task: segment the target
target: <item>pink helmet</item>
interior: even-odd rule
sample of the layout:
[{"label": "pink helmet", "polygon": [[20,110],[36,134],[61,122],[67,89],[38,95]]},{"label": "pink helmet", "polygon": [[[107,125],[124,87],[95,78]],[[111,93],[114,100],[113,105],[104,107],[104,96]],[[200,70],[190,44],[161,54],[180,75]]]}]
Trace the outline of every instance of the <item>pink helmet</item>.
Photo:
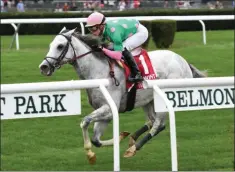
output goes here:
[{"label": "pink helmet", "polygon": [[87,23],[85,27],[91,27],[97,25],[104,24],[105,22],[105,16],[101,13],[97,12],[93,12],[95,13],[90,14],[87,19]]}]

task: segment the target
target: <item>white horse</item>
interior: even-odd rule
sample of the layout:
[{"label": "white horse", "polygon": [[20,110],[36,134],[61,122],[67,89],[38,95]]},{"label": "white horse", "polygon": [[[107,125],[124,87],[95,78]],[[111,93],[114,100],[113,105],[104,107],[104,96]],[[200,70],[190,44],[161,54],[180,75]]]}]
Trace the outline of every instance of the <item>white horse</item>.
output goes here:
[{"label": "white horse", "polygon": [[[74,32],[76,30],[64,31],[64,28],[54,39],[50,44],[50,48],[45,58],[39,66],[42,74],[49,76],[57,69],[61,67],[62,64],[68,63],[72,64],[80,79],[93,79],[108,78],[113,81],[109,75],[110,69],[108,61],[104,54],[101,52],[94,52],[89,46],[100,43],[99,39],[90,35],[84,36]],[[96,154],[91,150],[92,144],[98,147],[105,146],[113,144],[113,140],[101,140],[104,131],[108,124],[113,118],[110,108],[99,89],[93,89],[87,89],[87,93],[90,105],[95,109],[92,113],[84,117],[80,125],[82,129],[84,141],[84,147],[90,163],[94,163],[96,160]],[[148,89],[137,90],[135,105],[135,108],[142,107],[148,120],[145,123],[141,128],[131,135],[129,143],[129,147],[123,157],[131,157],[149,140],[165,128],[165,121],[166,113],[157,113],[154,111],[154,107],[152,90]],[[154,51],[147,52],[150,58],[155,72],[160,79],[192,78],[201,77],[205,77],[205,74],[186,62],[184,58],[174,52],[167,50],[160,50]],[[114,70],[116,79],[121,83],[117,87],[115,83],[107,87],[107,88],[117,107],[120,112],[125,112],[127,98],[126,81],[123,69],[115,63]],[[94,122],[94,134],[91,140],[90,139],[88,131],[88,127],[91,122]],[[139,142],[137,140],[139,136],[149,130],[149,132]],[[120,136],[120,140],[126,137],[130,133],[122,132]]]}]

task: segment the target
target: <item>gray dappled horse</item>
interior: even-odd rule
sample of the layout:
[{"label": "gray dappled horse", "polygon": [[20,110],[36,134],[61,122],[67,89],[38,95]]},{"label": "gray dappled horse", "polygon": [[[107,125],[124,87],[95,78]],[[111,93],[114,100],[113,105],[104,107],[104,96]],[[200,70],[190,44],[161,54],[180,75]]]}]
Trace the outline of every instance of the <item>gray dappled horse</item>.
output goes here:
[{"label": "gray dappled horse", "polygon": [[[57,69],[61,67],[62,64],[68,63],[72,64],[80,79],[99,79],[108,78],[113,84],[107,87],[108,90],[116,105],[119,112],[124,112],[126,108],[127,95],[125,74],[123,69],[115,63],[114,70],[116,79],[121,83],[117,87],[110,76],[109,77],[110,68],[108,60],[102,52],[95,52],[91,50],[90,45],[99,44],[102,42],[97,38],[90,35],[83,36],[74,30],[66,31],[64,29],[57,35],[51,43],[50,48],[45,59],[42,62],[39,67],[43,75],[50,76]],[[87,94],[91,105],[95,110],[90,114],[84,117],[80,125],[83,133],[84,145],[89,162],[93,164],[96,160],[96,154],[91,150],[92,146],[91,143],[97,147],[113,145],[113,139],[107,140],[101,140],[101,138],[105,129],[112,119],[112,115],[111,110],[101,92],[97,87],[93,89],[87,89]],[[165,128],[165,118],[167,113],[156,113],[154,110],[153,93],[152,89],[143,89],[141,90],[137,90],[135,108],[142,107],[145,113],[147,120],[142,127],[130,136],[129,147],[125,152],[124,157],[131,157],[149,140]],[[166,50],[159,50],[157,51],[152,51],[148,52],[150,58],[154,69],[159,79],[194,78],[207,76],[193,66],[188,64],[184,58],[174,52]],[[90,139],[88,131],[88,127],[91,122],[94,122],[94,134],[91,140]],[[120,140],[124,139],[129,133],[125,132],[120,133]],[[149,130],[148,134],[138,141],[137,140],[139,136]]]}]

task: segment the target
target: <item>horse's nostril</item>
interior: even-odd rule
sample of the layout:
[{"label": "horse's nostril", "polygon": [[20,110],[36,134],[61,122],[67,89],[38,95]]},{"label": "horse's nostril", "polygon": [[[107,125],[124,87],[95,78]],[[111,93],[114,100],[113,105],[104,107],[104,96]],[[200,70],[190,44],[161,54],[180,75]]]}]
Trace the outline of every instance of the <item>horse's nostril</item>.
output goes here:
[{"label": "horse's nostril", "polygon": [[40,68],[41,70],[45,70],[49,68],[48,67],[47,65],[41,65]]}]

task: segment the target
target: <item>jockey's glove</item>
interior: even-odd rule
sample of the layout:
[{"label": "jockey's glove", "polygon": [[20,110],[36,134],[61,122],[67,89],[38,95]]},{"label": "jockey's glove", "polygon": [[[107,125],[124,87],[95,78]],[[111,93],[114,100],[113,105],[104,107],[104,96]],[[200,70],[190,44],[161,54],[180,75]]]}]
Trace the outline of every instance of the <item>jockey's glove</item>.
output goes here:
[{"label": "jockey's glove", "polygon": [[90,47],[93,48],[91,49],[97,52],[101,52],[103,47],[102,46],[94,45]]}]

